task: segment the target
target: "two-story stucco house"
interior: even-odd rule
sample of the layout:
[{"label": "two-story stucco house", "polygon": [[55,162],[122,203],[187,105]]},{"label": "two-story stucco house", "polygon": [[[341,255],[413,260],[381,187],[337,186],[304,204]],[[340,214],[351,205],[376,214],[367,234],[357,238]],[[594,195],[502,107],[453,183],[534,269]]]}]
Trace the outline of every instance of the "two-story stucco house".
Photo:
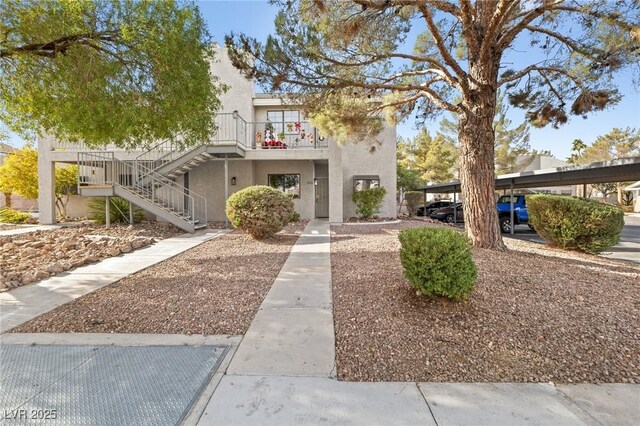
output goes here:
[{"label": "two-story stucco house", "polygon": [[356,214],[352,198],[353,190],[380,185],[388,190],[379,216],[395,218],[396,172],[396,128],[387,125],[377,139],[382,142],[374,152],[369,151],[371,143],[360,141],[341,146],[329,138],[323,137],[305,118],[299,107],[285,104],[279,96],[255,93],[254,83],[243,78],[231,64],[223,49],[218,49],[218,54],[212,66],[213,73],[231,88],[222,97],[223,108],[217,116],[218,131],[207,144],[180,150],[168,142],[160,142],[148,151],[129,152],[108,147],[98,151],[76,144],[65,143],[46,136],[39,139],[39,203],[41,224],[55,222],[53,171],[56,163],[79,163],[79,195],[84,196],[120,196],[140,206],[159,219],[169,221],[191,232],[207,222],[225,220],[225,200],[232,193],[251,185],[271,185],[293,195],[296,211],[305,219],[326,218],[333,223],[340,223]]}]

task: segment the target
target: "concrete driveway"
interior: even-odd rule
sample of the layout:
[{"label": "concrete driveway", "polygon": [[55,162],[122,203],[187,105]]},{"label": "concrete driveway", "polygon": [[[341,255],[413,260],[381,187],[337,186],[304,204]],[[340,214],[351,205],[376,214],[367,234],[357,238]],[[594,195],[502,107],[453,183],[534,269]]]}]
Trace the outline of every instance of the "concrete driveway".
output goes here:
[{"label": "concrete driveway", "polygon": [[[632,262],[640,264],[640,214],[635,214],[629,214],[625,215],[625,225],[622,232],[620,242],[615,246],[599,254],[604,257]],[[515,230],[514,238],[540,243],[544,243],[544,240],[533,231],[527,225],[516,225]],[[512,237],[507,234],[502,234],[507,237]]]}]

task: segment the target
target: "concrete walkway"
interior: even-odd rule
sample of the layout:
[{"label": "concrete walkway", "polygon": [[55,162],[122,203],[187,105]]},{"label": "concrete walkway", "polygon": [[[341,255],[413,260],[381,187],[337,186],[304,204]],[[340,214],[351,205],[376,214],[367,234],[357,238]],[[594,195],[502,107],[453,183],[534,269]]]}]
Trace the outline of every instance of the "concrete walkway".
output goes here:
[{"label": "concrete walkway", "polygon": [[311,221],[292,249],[291,253],[253,320],[228,369],[229,375],[267,375],[333,377],[335,368],[335,347],[332,310],[329,226],[327,222]]},{"label": "concrete walkway", "polygon": [[22,225],[18,228],[8,230],[0,231],[0,237],[5,236],[10,236],[22,234],[31,232],[51,230],[63,227],[59,225]]},{"label": "concrete walkway", "polygon": [[290,256],[243,339],[199,420],[199,425],[287,425],[291,424],[432,425],[633,425],[640,416],[640,386],[627,384],[592,385],[588,384],[568,385],[513,383],[376,383],[342,382],[335,380],[335,343],[331,305],[331,280],[329,224],[321,221],[311,221],[294,247]]},{"label": "concrete walkway", "polygon": [[92,264],[83,266],[62,274],[57,275],[34,284],[16,288],[7,292],[0,293],[0,334],[8,330],[47,312],[63,304],[103,287],[111,284],[131,274],[139,271],[172,257],[229,231],[225,230],[208,229],[192,234],[184,234],[176,237],[165,239],[147,247],[114,257]]}]

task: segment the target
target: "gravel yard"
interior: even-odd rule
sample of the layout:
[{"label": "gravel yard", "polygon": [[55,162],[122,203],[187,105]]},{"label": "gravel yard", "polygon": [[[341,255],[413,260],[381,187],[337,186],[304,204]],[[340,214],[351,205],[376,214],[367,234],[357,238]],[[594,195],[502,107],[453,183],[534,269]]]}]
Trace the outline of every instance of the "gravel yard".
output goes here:
[{"label": "gravel yard", "polygon": [[113,226],[109,229],[95,225],[84,225],[41,231],[37,231],[10,236],[0,236],[0,291],[7,291],[12,288],[33,283],[65,271],[90,263],[147,246],[155,241],[184,233],[182,230],[168,223],[145,222],[130,226]]},{"label": "gravel yard", "polygon": [[337,367],[338,379],[354,381],[517,382],[640,382],[640,268],[594,256],[549,249],[538,244],[507,239],[510,250],[504,253],[480,249],[474,250],[474,258],[478,267],[478,278],[474,290],[467,301],[459,303],[418,297],[403,276],[399,256],[398,229],[425,225],[422,221],[404,221],[398,225],[332,226],[331,252]]},{"label": "gravel yard", "polygon": [[238,231],[213,239],[179,255],[62,306],[12,330],[14,332],[87,332],[204,334],[208,335],[221,334],[239,335],[245,332],[283,265],[306,223],[300,222],[288,226],[273,238],[265,241],[257,241]]}]

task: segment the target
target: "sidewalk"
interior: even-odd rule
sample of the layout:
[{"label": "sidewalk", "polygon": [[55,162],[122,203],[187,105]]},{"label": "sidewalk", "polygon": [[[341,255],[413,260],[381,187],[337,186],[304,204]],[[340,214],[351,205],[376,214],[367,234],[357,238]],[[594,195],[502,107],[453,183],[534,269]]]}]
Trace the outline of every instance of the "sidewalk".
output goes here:
[{"label": "sidewalk", "polygon": [[18,228],[8,230],[0,231],[0,236],[10,236],[39,231],[42,231],[56,229],[63,227],[60,225],[22,225]]},{"label": "sidewalk", "polygon": [[331,274],[329,224],[324,221],[311,221],[294,247],[290,256],[243,339],[199,421],[199,425],[248,424],[265,425],[304,424],[414,424],[481,425],[555,424],[562,425],[635,424],[640,412],[640,386],[627,384],[590,385],[561,385],[525,383],[372,383],[342,382],[335,380],[333,320],[331,306]]},{"label": "sidewalk", "polygon": [[223,230],[208,229],[194,234],[185,234],[175,237],[162,240],[150,246],[75,269],[52,277],[31,285],[22,286],[7,292],[0,293],[0,334],[49,311],[61,305],[98,289],[111,284],[129,275],[172,257],[229,231]]}]

